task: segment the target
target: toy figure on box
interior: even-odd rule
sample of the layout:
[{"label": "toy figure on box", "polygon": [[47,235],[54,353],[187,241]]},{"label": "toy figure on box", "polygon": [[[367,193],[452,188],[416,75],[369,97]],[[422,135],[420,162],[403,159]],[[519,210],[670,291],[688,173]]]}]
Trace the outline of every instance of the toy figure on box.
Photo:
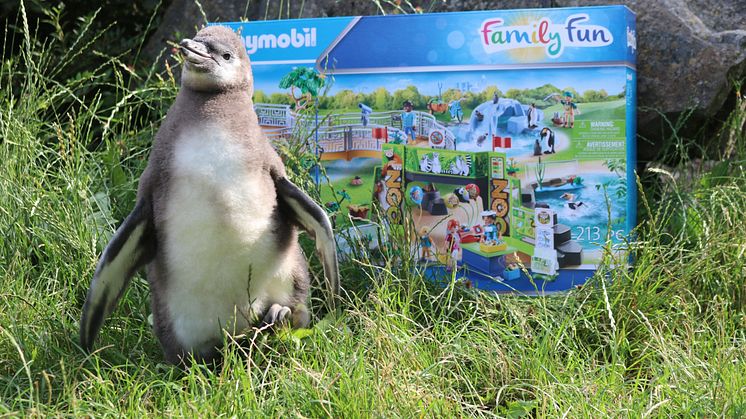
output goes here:
[{"label": "toy figure on box", "polygon": [[455,120],[461,123],[463,119],[463,112],[462,108],[461,103],[465,98],[460,98],[449,103],[449,108],[451,120]]},{"label": "toy figure on box", "polygon": [[483,220],[484,225],[483,228],[484,233],[482,237],[481,242],[495,245],[502,242],[502,238],[500,232],[499,234],[498,228],[495,224],[497,216],[495,211],[487,210],[489,211],[484,211],[480,214]]},{"label": "toy figure on box", "polygon": [[580,208],[580,207],[584,205],[585,204],[581,201],[576,202],[575,199],[575,194],[569,193],[564,193],[559,197],[567,201],[567,206],[572,210],[576,210]]},{"label": "toy figure on box", "polygon": [[402,127],[409,142],[410,135],[412,140],[416,140],[415,127],[415,114],[413,111],[413,107],[412,103],[407,99],[403,104],[403,108],[404,112],[401,113]]},{"label": "toy figure on box", "polygon": [[555,154],[555,135],[553,131],[547,127],[544,127],[540,132],[540,137],[542,141],[546,143],[548,149],[544,151],[544,154]]},{"label": "toy figure on box", "polygon": [[432,241],[429,236],[427,227],[423,227],[420,231],[419,239],[422,250],[421,260],[428,260],[432,256],[431,249],[432,245]]},{"label": "toy figure on box", "polygon": [[536,138],[534,143],[533,150],[533,156],[541,156],[542,154],[542,148],[541,144],[540,139]]},{"label": "toy figure on box", "polygon": [[446,250],[449,257],[449,259],[446,264],[446,269],[449,271],[456,265],[460,248],[461,239],[459,233],[460,225],[458,220],[452,219],[447,222],[447,233],[445,237]]},{"label": "toy figure on box", "polygon": [[575,114],[580,114],[579,110],[576,105],[573,101],[573,95],[570,91],[565,91],[561,97],[558,93],[555,96],[559,103],[563,106],[564,112],[564,122],[563,127],[568,128],[573,128],[574,124],[574,118]]},{"label": "toy figure on box", "polygon": [[529,129],[533,129],[537,127],[536,123],[537,119],[537,114],[536,107],[534,103],[532,103],[529,107],[527,111],[527,125]]}]

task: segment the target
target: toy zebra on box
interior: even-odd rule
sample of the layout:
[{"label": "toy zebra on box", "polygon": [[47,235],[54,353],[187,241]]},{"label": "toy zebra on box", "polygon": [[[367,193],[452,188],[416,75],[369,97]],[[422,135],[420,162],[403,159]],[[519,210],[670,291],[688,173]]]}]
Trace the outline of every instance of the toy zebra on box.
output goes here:
[{"label": "toy zebra on box", "polygon": [[438,174],[442,173],[441,162],[440,164],[439,153],[433,152],[434,153],[424,154],[420,160],[420,171],[427,173],[434,173]]},{"label": "toy zebra on box", "polygon": [[471,163],[471,155],[468,154],[464,155],[459,155],[455,157],[454,161],[450,164],[449,169],[447,173],[462,176],[468,176],[470,173]]}]

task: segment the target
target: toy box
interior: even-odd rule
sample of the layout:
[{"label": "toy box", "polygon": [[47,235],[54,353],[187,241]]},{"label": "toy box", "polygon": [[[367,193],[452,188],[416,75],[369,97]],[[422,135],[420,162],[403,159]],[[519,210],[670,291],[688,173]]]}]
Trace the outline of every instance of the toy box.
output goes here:
[{"label": "toy box", "polygon": [[228,24],[241,35],[252,60],[254,75],[254,102],[261,124],[270,139],[277,142],[299,129],[308,139],[307,153],[315,153],[324,164],[318,180],[324,202],[341,230],[365,223],[378,205],[388,228],[405,228],[419,248],[413,251],[433,276],[452,273],[474,287],[498,291],[547,292],[563,290],[584,283],[602,260],[606,243],[620,256],[636,220],[635,143],[635,22],[633,13],[624,6],[511,10],[432,14],[311,19]]}]

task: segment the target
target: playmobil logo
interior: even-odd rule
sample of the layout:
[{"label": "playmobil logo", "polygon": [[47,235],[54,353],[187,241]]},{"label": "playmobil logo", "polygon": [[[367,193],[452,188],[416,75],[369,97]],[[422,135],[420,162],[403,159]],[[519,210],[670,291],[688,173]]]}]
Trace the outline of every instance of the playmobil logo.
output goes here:
[{"label": "playmobil logo", "polygon": [[300,29],[292,28],[289,33],[275,34],[250,35],[242,37],[243,43],[249,54],[253,54],[260,49],[272,49],[279,48],[284,49],[290,47],[297,48],[312,47],[316,47],[316,27],[311,28],[304,28]]},{"label": "playmobil logo", "polygon": [[545,17],[531,24],[519,26],[503,26],[503,19],[497,18],[484,20],[479,31],[483,48],[488,53],[494,53],[513,49],[539,47],[545,48],[546,54],[550,57],[555,58],[560,56],[566,47],[600,47],[610,45],[613,41],[613,36],[610,30],[604,26],[583,24],[590,19],[587,14],[576,14],[568,17],[564,23],[558,24],[552,23],[550,19]]}]

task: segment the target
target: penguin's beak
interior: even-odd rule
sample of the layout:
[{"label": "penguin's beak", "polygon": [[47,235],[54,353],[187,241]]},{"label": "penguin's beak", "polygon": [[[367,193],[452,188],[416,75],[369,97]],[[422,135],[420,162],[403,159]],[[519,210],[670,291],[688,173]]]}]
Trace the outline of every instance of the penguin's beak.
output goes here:
[{"label": "penguin's beak", "polygon": [[212,59],[211,55],[208,53],[206,45],[200,42],[195,41],[190,39],[185,39],[180,42],[180,49],[186,60],[196,64],[202,63],[206,60]]}]

